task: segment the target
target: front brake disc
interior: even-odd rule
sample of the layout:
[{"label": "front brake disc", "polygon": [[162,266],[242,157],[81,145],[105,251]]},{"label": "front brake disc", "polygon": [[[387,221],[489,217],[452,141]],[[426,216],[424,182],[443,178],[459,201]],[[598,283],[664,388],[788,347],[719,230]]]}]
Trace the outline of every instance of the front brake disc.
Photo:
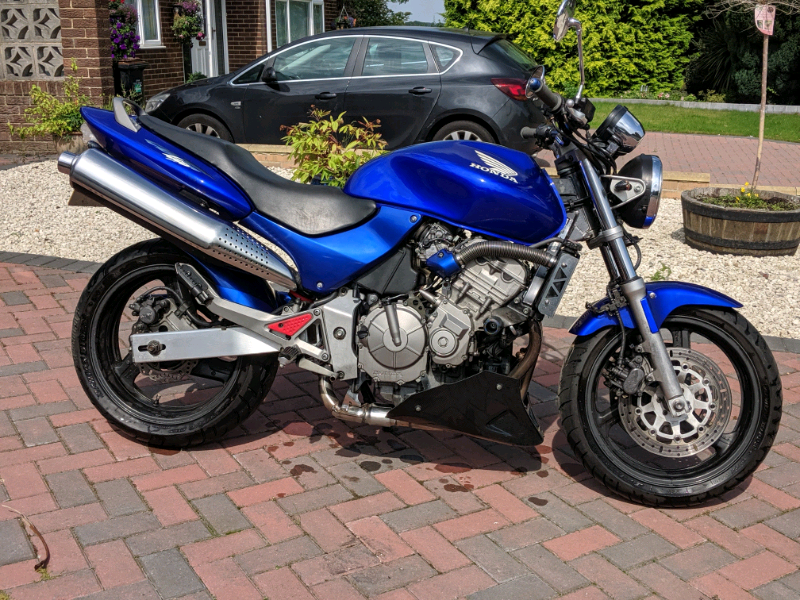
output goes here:
[{"label": "front brake disc", "polygon": [[715,362],[693,349],[672,347],[667,350],[682,389],[691,393],[684,395],[692,398],[692,409],[679,417],[674,417],[669,410],[660,388],[657,384],[649,385],[639,394],[618,402],[622,425],[634,441],[641,447],[654,454],[678,458],[693,456],[702,452],[714,444],[724,432],[732,413],[732,393],[727,379]]}]

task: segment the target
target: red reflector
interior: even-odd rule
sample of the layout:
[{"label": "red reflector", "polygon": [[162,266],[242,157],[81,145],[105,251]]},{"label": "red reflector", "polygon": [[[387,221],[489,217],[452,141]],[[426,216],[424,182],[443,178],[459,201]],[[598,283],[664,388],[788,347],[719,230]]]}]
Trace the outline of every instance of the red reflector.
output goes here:
[{"label": "red reflector", "polygon": [[525,92],[527,81],[523,79],[507,78],[492,78],[492,83],[506,95],[516,100],[523,101],[527,100]]},{"label": "red reflector", "polygon": [[268,329],[291,337],[300,330],[313,318],[311,314],[303,314],[280,321],[268,325]]}]

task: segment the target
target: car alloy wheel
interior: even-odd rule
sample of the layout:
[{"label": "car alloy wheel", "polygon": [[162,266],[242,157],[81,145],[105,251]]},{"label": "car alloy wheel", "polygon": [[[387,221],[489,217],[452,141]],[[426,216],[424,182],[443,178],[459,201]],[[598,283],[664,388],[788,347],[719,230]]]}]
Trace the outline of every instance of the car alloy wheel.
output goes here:
[{"label": "car alloy wheel", "polygon": [[193,123],[186,126],[186,129],[202,134],[218,138],[220,137],[219,133],[211,126],[206,124],[198,123]]},{"label": "car alloy wheel", "polygon": [[451,132],[442,139],[446,140],[477,141],[479,142],[484,141],[479,135],[472,131],[460,130],[456,130]]}]

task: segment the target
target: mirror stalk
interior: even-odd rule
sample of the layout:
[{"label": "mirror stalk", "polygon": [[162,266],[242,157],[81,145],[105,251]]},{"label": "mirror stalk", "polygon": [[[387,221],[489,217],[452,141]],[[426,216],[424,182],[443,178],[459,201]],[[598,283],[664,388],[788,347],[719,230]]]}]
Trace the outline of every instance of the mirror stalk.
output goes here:
[{"label": "mirror stalk", "polygon": [[584,57],[583,53],[582,34],[582,27],[581,22],[574,18],[570,18],[569,23],[569,27],[574,28],[577,35],[577,42],[579,61],[580,83],[575,99],[576,102],[580,100],[585,87]]}]

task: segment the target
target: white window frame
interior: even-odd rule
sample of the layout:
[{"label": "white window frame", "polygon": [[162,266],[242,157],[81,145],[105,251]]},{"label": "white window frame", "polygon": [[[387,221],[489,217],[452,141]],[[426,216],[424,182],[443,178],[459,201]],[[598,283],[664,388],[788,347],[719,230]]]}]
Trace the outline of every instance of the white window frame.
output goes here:
[{"label": "white window frame", "polygon": [[145,40],[142,17],[143,12],[142,7],[142,0],[125,0],[125,3],[131,5],[136,9],[138,17],[137,26],[137,33],[140,37],[139,48],[163,48],[160,15],[160,0],[154,0],[156,17],[156,23],[157,39],[151,40]]},{"label": "white window frame", "polygon": [[[325,23],[326,23],[325,8],[324,0],[291,0],[294,1],[304,1],[308,5],[307,16],[309,36],[316,35],[314,32],[313,6],[318,5],[322,7],[322,33],[327,31]],[[286,45],[298,40],[291,39],[291,13],[289,5],[289,0],[274,0],[274,6],[276,21],[276,38],[275,42],[277,45],[277,7],[278,3],[286,3],[286,24],[287,38]]]}]

